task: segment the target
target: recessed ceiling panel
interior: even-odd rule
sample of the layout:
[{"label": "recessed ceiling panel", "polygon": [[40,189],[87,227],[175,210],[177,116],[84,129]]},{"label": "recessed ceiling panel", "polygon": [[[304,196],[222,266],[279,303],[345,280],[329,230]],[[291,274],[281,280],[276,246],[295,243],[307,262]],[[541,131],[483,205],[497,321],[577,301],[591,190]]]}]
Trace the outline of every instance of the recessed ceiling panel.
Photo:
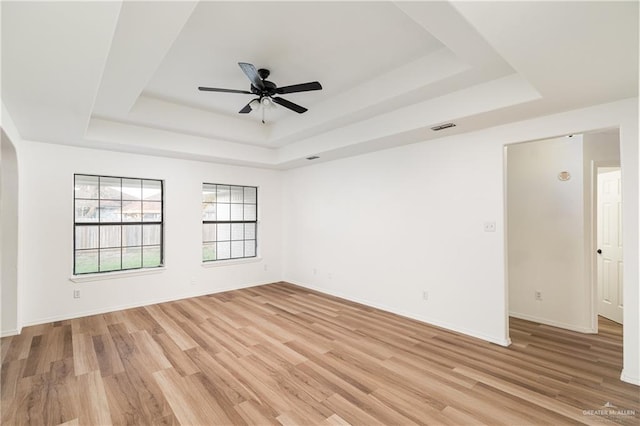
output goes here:
[{"label": "recessed ceiling panel", "polygon": [[[197,90],[197,86],[204,86],[248,90],[249,82],[237,65],[240,61],[253,63],[256,67],[271,69],[270,81],[282,86],[318,80],[323,84],[323,91],[291,94],[285,97],[310,109],[316,104],[394,68],[433,52],[443,46],[439,42],[392,3],[385,2],[202,2],[196,8],[145,90],[143,94],[223,114],[235,115],[251,99],[252,95],[203,92]],[[282,108],[270,112],[272,121],[294,113]]]}]

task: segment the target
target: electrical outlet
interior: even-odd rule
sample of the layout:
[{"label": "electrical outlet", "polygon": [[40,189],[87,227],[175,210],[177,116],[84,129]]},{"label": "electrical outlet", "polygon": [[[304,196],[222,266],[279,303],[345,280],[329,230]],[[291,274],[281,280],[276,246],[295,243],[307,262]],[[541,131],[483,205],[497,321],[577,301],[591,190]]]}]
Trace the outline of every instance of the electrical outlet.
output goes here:
[{"label": "electrical outlet", "polygon": [[73,292],[73,298],[75,299],[79,299],[80,297],[80,290],[78,289],[74,289]]},{"label": "electrical outlet", "polygon": [[484,232],[495,232],[496,230],[496,222],[485,222],[484,225]]},{"label": "electrical outlet", "polygon": [[313,275],[317,275],[317,270],[318,269],[314,268],[312,270]]},{"label": "electrical outlet", "polygon": [[542,295],[541,291],[536,290],[534,294],[535,298],[535,300],[540,301],[542,301]]},{"label": "electrical outlet", "polygon": [[333,275],[332,273],[328,273],[328,275],[327,275],[329,280],[332,280],[333,279]]},{"label": "electrical outlet", "polygon": [[192,285],[196,285],[196,278],[191,278],[190,283]]},{"label": "electrical outlet", "polygon": [[266,271],[268,270],[268,266],[266,263],[263,267],[265,272]]},{"label": "electrical outlet", "polygon": [[429,297],[428,292],[429,291],[423,291],[422,296],[423,300],[426,301],[427,301]]}]

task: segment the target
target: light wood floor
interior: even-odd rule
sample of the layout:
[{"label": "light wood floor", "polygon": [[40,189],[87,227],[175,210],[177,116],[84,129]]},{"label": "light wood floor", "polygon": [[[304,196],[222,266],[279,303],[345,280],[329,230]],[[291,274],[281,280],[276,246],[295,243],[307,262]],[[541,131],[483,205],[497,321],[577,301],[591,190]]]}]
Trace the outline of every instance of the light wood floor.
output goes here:
[{"label": "light wood floor", "polygon": [[512,347],[504,348],[367,307],[283,283],[259,287],[25,328],[21,335],[2,339],[1,424],[67,425],[150,424],[213,425],[249,424],[324,425],[486,424],[491,425],[557,424],[638,424],[640,417],[639,388],[619,381],[621,366],[621,326],[601,319],[599,335],[584,335],[514,319],[511,324]]}]

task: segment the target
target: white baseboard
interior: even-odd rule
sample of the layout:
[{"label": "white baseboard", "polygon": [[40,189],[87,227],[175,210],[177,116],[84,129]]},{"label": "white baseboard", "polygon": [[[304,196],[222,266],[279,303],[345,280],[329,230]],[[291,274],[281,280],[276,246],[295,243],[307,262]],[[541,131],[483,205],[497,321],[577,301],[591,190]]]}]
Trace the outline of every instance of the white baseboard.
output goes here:
[{"label": "white baseboard", "polygon": [[623,370],[620,379],[625,382],[635,385],[640,386],[640,377],[635,376],[627,375],[624,369]]},{"label": "white baseboard", "polygon": [[597,334],[597,330],[590,327],[584,327],[571,324],[567,324],[560,322],[530,315],[516,312],[510,312],[509,315],[516,318],[534,322],[559,328],[561,328],[586,334]]},{"label": "white baseboard", "polygon": [[448,323],[424,316],[399,310],[388,306],[338,292],[325,289],[284,280],[301,287],[344,299],[395,314],[408,318],[456,332],[502,346],[507,347],[512,344],[510,338],[501,338],[484,334],[470,329],[453,325]]},{"label": "white baseboard", "polygon": [[0,331],[0,338],[12,336],[21,334],[20,333],[21,331],[21,329],[17,329],[4,330]]},{"label": "white baseboard", "polygon": [[269,284],[273,282],[259,283],[228,287],[185,294],[169,298],[152,299],[142,302],[106,307],[87,311],[75,312],[71,314],[41,318],[25,321],[23,327],[48,323],[58,321],[68,320],[77,318],[113,312],[156,304],[170,302],[195,297],[235,290]]}]

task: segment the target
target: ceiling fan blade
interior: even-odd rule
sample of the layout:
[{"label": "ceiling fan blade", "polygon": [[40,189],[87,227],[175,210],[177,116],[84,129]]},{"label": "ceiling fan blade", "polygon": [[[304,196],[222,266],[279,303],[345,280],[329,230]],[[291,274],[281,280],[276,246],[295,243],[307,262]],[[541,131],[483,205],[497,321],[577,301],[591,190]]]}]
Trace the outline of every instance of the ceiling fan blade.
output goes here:
[{"label": "ceiling fan blade", "polygon": [[238,64],[242,70],[249,79],[253,85],[255,87],[262,90],[266,87],[265,86],[256,69],[254,65],[252,64],[239,62]]},{"label": "ceiling fan blade", "polygon": [[221,92],[228,93],[252,94],[252,92],[244,90],[226,89],[219,88],[203,87],[198,87],[198,90],[203,91]]},{"label": "ceiling fan blade", "polygon": [[246,114],[252,111],[253,109],[251,105],[253,103],[256,101],[259,101],[259,98],[256,98],[252,100],[239,111],[240,114]]},{"label": "ceiling fan blade", "polygon": [[282,106],[301,114],[307,111],[307,109],[301,106],[282,98],[278,97],[277,97],[272,98],[274,102]]},{"label": "ceiling fan blade", "polygon": [[301,92],[309,91],[322,90],[322,86],[319,82],[315,81],[316,82],[311,82],[293,85],[288,86],[280,87],[276,89],[276,93],[283,94]]}]

